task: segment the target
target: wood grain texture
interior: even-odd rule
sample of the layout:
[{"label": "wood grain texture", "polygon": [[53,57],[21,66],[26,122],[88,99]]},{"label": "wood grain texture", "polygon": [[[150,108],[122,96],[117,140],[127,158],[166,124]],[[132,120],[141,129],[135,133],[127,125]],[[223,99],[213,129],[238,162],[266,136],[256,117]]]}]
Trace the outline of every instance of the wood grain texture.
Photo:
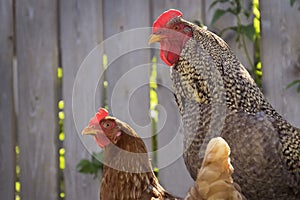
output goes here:
[{"label": "wood grain texture", "polygon": [[[66,200],[83,199],[99,199],[100,182],[91,175],[82,174],[76,171],[76,165],[83,159],[90,159],[90,155],[91,151],[100,151],[100,148],[95,148],[93,139],[88,137],[82,138],[80,135],[82,129],[87,125],[89,120],[94,114],[101,103],[97,86],[97,82],[101,79],[102,61],[101,55],[99,49],[92,51],[102,40],[102,1],[94,0],[83,1],[77,0],[71,1],[59,1],[60,13],[60,34],[63,76],[63,97],[65,104],[64,108],[65,114],[64,128],[65,132],[65,139],[64,141],[66,165],[64,173]],[[100,54],[95,56],[98,52]],[[90,53],[91,56],[87,57]]]},{"label": "wood grain texture", "polygon": [[[108,101],[111,114],[130,124],[143,138],[150,153],[152,149],[151,137],[152,133],[149,114],[149,79],[151,67],[151,55],[155,55],[158,61],[157,74],[159,106],[158,135],[158,162],[160,183],[173,194],[184,196],[193,183],[180,156],[182,149],[181,119],[173,96],[172,85],[169,75],[169,68],[160,61],[158,44],[154,45],[155,50],[150,50],[147,41],[151,30],[134,28],[151,26],[153,21],[165,10],[175,8],[181,10],[185,19],[192,21],[197,20],[209,26],[214,10],[207,9],[213,0],[155,0],[151,1],[129,0],[86,0],[56,1],[20,0],[16,1],[16,38],[13,38],[13,0],[5,0],[0,2],[0,93],[0,160],[6,162],[0,162],[0,199],[14,200],[15,158],[15,132],[18,131],[18,142],[20,146],[21,182],[22,186],[21,199],[58,199],[58,178],[57,125],[57,84],[56,69],[59,64],[58,53],[60,53],[64,75],[63,80],[63,96],[65,103],[65,120],[64,127],[66,138],[64,142],[66,162],[64,174],[66,195],[66,200],[81,199],[99,199],[99,181],[88,175],[81,174],[76,171],[76,165],[82,159],[89,159],[91,151],[99,151],[92,138],[83,138],[79,134],[97,108],[103,105],[101,90],[103,82],[102,56],[103,48],[95,49],[83,63],[84,59],[105,37],[104,45],[110,66],[106,72],[108,82]],[[261,1],[262,34],[261,51],[263,70],[263,83],[264,91],[271,104],[295,126],[300,127],[300,119],[299,94],[294,87],[286,89],[287,85],[295,79],[300,79],[300,41],[298,36],[300,24],[299,1],[292,8],[287,1]],[[18,67],[17,85],[19,99],[13,104],[13,44],[15,39]],[[248,64],[242,50],[238,49],[233,34],[228,34],[223,37],[247,68]],[[235,24],[232,16],[227,15],[210,28],[215,31]],[[14,106],[19,107],[16,121]]]},{"label": "wood grain texture", "polygon": [[150,119],[149,114],[149,80],[151,68],[150,50],[147,41],[150,33],[150,29],[144,28],[149,26],[150,20],[150,9],[148,1],[130,0],[124,0],[120,1],[114,0],[106,0],[104,3],[104,14],[105,18],[104,25],[104,32],[105,42],[104,46],[108,59],[109,64],[106,72],[108,83],[108,103],[111,114],[126,122],[135,129],[146,144],[148,151],[152,151],[151,136],[152,136]]},{"label": "wood grain texture", "polygon": [[[169,67],[162,62],[159,55],[159,43],[154,45],[155,50],[154,54],[157,58],[158,63],[157,67],[158,99],[159,106],[158,107],[159,112],[158,127],[158,167],[161,168],[159,172],[159,178],[162,185],[173,194],[181,196],[185,196],[190,188],[193,184],[193,182],[187,170],[182,157],[183,151],[183,136],[181,128],[181,118],[175,100],[173,93],[172,83],[170,79],[170,74]],[[152,6],[152,23],[163,11],[173,8],[180,10],[183,14],[183,18],[190,21],[198,21],[203,22],[204,13],[202,12],[203,1],[193,0],[186,1],[174,0],[169,0],[165,1],[155,0]]]},{"label": "wood grain texture", "polygon": [[58,186],[57,173],[58,169],[57,158],[58,153],[56,148],[57,134],[57,104],[56,91],[58,58],[57,47],[57,6],[56,1],[46,1],[32,0],[30,1],[22,0],[16,2],[16,33],[17,41],[16,46],[18,65],[18,81],[19,111],[17,119],[18,127],[18,142],[20,149],[20,164],[21,172],[20,176],[21,186],[21,199],[37,199],[54,200],[58,198],[58,194],[57,190]]},{"label": "wood grain texture", "polygon": [[1,90],[0,99],[0,139],[0,175],[0,195],[2,199],[13,200],[15,191],[15,182],[14,184],[15,176],[15,120],[14,115],[13,92],[13,9],[12,0],[2,1],[0,3],[0,48],[0,92]]},{"label": "wood grain texture", "polygon": [[266,97],[278,112],[282,114],[285,118],[295,126],[300,127],[300,119],[299,115],[300,111],[299,103],[300,97],[300,93],[296,93],[296,86],[289,89],[286,88],[288,84],[297,79],[300,79],[300,42],[299,38],[300,24],[300,13],[297,9],[299,6],[299,2],[295,3],[294,7],[291,7],[288,2],[281,1],[261,1],[260,5],[261,13],[261,30],[262,28],[261,37],[261,55],[263,70],[263,86]]}]

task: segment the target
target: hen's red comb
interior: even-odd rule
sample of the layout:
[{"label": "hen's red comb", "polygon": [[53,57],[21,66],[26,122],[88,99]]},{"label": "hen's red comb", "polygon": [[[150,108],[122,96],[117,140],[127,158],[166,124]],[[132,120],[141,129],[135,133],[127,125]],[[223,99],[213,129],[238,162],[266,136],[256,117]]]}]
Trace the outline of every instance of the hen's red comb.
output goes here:
[{"label": "hen's red comb", "polygon": [[170,9],[164,12],[154,21],[153,26],[153,31],[152,29],[153,33],[154,33],[157,28],[166,28],[166,25],[172,18],[177,17],[182,17],[182,13],[178,10],[174,9]]},{"label": "hen's red comb", "polygon": [[103,108],[99,108],[98,112],[96,113],[94,117],[90,120],[89,125],[89,126],[95,124],[99,124],[100,121],[104,118],[108,116],[108,112],[107,110]]}]

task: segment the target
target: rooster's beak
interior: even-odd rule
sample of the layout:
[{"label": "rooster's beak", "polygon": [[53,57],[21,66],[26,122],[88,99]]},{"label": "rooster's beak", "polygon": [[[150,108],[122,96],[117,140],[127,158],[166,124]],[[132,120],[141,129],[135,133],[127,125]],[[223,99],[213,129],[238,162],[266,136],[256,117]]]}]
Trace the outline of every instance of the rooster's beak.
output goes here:
[{"label": "rooster's beak", "polygon": [[151,44],[155,42],[160,42],[162,38],[163,40],[164,36],[162,35],[155,34],[151,34],[148,41],[148,44]]},{"label": "rooster's beak", "polygon": [[96,129],[93,127],[87,127],[83,129],[81,133],[83,135],[97,135],[97,131],[98,132],[100,131]]}]

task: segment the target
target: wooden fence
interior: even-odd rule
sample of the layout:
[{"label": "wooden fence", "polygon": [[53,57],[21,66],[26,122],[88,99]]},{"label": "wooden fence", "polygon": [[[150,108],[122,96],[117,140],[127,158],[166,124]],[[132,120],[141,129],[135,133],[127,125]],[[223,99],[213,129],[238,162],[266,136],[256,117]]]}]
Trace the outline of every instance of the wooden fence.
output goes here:
[{"label": "wooden fence", "polygon": [[[65,199],[71,200],[80,199],[98,199],[99,181],[88,175],[79,174],[76,170],[76,165],[82,158],[90,158],[90,154],[83,144],[78,132],[87,122],[98,106],[103,105],[106,100],[116,116],[130,123],[144,138],[147,146],[151,151],[151,131],[149,112],[149,85],[144,82],[150,78],[152,56],[158,56],[158,50],[147,49],[147,38],[145,32],[136,30],[131,37],[121,36],[99,50],[99,57],[93,57],[96,67],[84,75],[85,79],[76,85],[76,77],[85,58],[97,45],[113,36],[135,28],[150,27],[154,19],[166,9],[175,8],[183,11],[185,20],[197,20],[209,25],[214,11],[209,9],[212,0],[143,0],[66,0],[54,1],[40,0],[5,0],[0,2],[0,113],[0,199],[15,200],[16,162],[20,165],[21,200],[45,199],[50,200],[62,198],[59,194],[61,186],[60,178],[64,179]],[[300,127],[300,94],[293,88],[285,89],[289,83],[300,77],[300,41],[298,35],[300,31],[300,13],[295,7],[299,6],[299,2],[292,8],[287,1],[275,0],[271,1],[261,1],[261,55],[263,75],[263,90],[274,107],[294,125]],[[173,142],[174,135],[180,127],[180,119],[171,90],[171,82],[169,78],[169,69],[158,59],[157,65],[158,125],[158,150]],[[180,138],[158,155],[159,176],[162,184],[173,193],[183,196],[193,183],[186,170],[182,158],[177,159],[165,166],[168,155],[175,155],[182,143]],[[65,139],[62,144],[65,151],[65,169],[61,172],[59,168],[58,111],[57,104],[60,99],[64,99],[64,111],[65,115],[64,126]],[[228,34],[223,37],[233,49],[244,64],[248,65],[241,50],[239,50],[232,34]],[[218,21],[212,29],[219,30],[232,24],[234,19],[228,15]],[[106,52],[109,65],[103,78],[99,76],[103,71],[101,52]],[[108,82],[107,99],[103,99],[101,91],[104,79]],[[63,70],[62,81],[57,76],[57,70],[60,66]],[[82,119],[78,124],[74,120],[79,114]],[[146,48],[140,50],[135,48],[137,43]],[[90,105],[90,98],[94,98],[95,104]],[[20,153],[16,156],[16,144]],[[74,85],[79,91],[73,91]],[[112,62],[112,58],[117,58]]]}]

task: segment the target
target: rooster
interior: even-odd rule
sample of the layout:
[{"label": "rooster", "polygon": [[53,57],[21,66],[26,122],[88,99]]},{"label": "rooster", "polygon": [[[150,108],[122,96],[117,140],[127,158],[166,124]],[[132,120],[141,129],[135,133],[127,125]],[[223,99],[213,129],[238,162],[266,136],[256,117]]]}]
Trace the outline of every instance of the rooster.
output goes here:
[{"label": "rooster", "polygon": [[232,161],[236,168],[233,178],[243,189],[244,195],[249,199],[300,199],[300,130],[289,123],[272,108],[247,71],[223,40],[213,33],[183,19],[180,11],[172,9],[161,14],[153,24],[152,33],[149,40],[150,44],[156,42],[160,42],[160,57],[171,69],[171,75],[176,101],[184,124],[184,160],[192,178],[196,179],[198,169],[201,165],[204,155],[204,150],[210,138],[220,134],[229,143],[232,153]]},{"label": "rooster", "polygon": [[[144,142],[129,125],[113,117],[109,116],[105,109],[101,108],[90,121],[88,126],[82,130],[82,135],[93,135],[95,140],[99,147],[104,148],[104,169],[100,191],[100,200],[138,200],[156,200],[173,200],[182,198],[175,197],[168,192],[159,184],[158,180],[154,174],[151,165]],[[233,168],[229,160],[230,149],[227,143],[221,138],[213,138],[210,142],[207,148],[202,166],[199,170],[198,177],[194,185],[190,190],[185,199],[190,200],[204,200],[213,199],[236,200],[244,200],[243,196],[240,192],[239,186],[234,183],[232,178]]]}]

